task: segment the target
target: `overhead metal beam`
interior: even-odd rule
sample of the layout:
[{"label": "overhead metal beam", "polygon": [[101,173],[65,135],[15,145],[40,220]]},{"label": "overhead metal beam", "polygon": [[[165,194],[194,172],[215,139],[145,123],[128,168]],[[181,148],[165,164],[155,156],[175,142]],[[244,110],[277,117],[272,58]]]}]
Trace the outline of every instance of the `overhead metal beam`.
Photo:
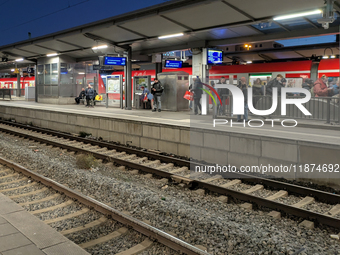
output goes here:
[{"label": "overhead metal beam", "polygon": [[270,57],[264,54],[258,54],[258,56],[266,60],[267,61],[271,61],[274,60]]},{"label": "overhead metal beam", "polygon": [[124,27],[120,25],[117,25],[117,27],[118,27],[129,32],[139,36],[146,39],[149,38],[149,37],[145,35],[132,30]]},{"label": "overhead metal beam", "polygon": [[236,11],[250,19],[250,20],[255,21],[255,18],[250,15],[247,13],[241,10],[233,5],[229,3],[224,0],[222,0],[222,4],[223,3]]},{"label": "overhead metal beam", "polygon": [[287,31],[289,32],[292,30],[290,30],[286,27],[280,23],[276,21],[271,21],[282,28]]},{"label": "overhead metal beam", "polygon": [[171,22],[184,28],[190,31],[194,31],[192,30],[194,29],[181,23],[165,16],[163,15],[158,15],[161,17]]},{"label": "overhead metal beam", "polygon": [[305,17],[302,18],[315,28],[319,28],[319,26],[318,26],[309,19]]},{"label": "overhead metal beam", "polygon": [[266,33],[256,28],[251,25],[248,25],[247,27],[261,34],[266,34]]},{"label": "overhead metal beam", "polygon": [[71,43],[58,39],[55,40],[57,41],[65,44],[69,44],[68,45],[76,47],[80,49],[80,50],[84,49],[84,47]]},{"label": "overhead metal beam", "polygon": [[210,46],[218,46],[248,43],[263,42],[295,38],[308,37],[313,36],[326,35],[339,34],[339,26],[333,26],[326,30],[322,28],[315,29],[311,29],[295,30],[288,32],[287,31],[283,32],[270,34],[249,36],[233,38],[225,39],[211,40],[207,41]]},{"label": "overhead metal beam", "polygon": [[56,52],[58,52],[58,50],[50,48],[36,44],[34,44],[35,46],[49,50]]}]

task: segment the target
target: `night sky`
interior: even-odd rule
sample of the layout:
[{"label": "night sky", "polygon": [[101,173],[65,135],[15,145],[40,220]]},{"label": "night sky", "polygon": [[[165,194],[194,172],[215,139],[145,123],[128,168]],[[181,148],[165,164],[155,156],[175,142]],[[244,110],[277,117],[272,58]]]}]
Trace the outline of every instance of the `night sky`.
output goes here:
[{"label": "night sky", "polygon": [[12,0],[0,0],[0,8],[1,12],[0,19],[0,46],[22,41],[28,39],[28,32],[30,32],[33,38],[96,21],[133,11],[140,9],[167,2],[166,0],[77,0],[31,0],[27,1],[21,0],[16,1]]}]

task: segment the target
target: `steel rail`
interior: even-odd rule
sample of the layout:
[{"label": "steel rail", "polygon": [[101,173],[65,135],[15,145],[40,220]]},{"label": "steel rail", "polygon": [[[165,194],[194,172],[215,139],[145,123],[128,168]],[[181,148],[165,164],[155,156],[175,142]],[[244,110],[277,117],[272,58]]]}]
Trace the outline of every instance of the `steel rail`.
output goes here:
[{"label": "steel rail", "polygon": [[[135,154],[140,157],[147,157],[154,160],[159,160],[164,163],[172,163],[175,165],[182,167],[187,167],[194,170],[196,166],[201,167],[205,165],[198,163],[184,160],[159,154],[127,147],[106,142],[86,138],[78,137],[60,132],[42,128],[30,126],[27,125],[0,120],[0,123],[26,129],[72,140],[104,148],[113,149],[119,152],[123,152],[124,151],[130,154]],[[330,193],[305,187],[283,182],[273,180],[240,173],[228,173],[228,178],[235,179],[242,179],[245,183],[256,184],[261,184],[268,188],[276,190],[285,190],[291,194],[307,196],[313,196],[317,201],[333,204],[338,204],[340,200],[340,195]],[[102,156],[97,155],[103,160]],[[161,177],[169,177],[163,175]],[[114,160],[118,163],[119,160]]]},{"label": "steel rail", "polygon": [[0,157],[0,164],[4,165],[38,182],[59,192],[64,194],[72,199],[76,200],[85,205],[99,212],[109,216],[113,219],[119,222],[132,228],[138,232],[143,234],[146,236],[156,240],[159,242],[172,249],[186,254],[193,255],[207,255],[210,254],[197,248],[169,234],[158,229],[121,212],[106,205],[90,197],[86,196],[79,192],[73,190],[53,180],[41,175],[34,172],[15,163]]},{"label": "steel rail", "polygon": [[[322,224],[339,229],[340,229],[340,219],[294,207],[277,202],[254,196],[240,192],[218,186],[197,180],[190,179],[190,185],[195,188],[203,188],[209,191],[224,195],[228,195],[239,200],[253,203],[261,207],[261,206],[287,214],[303,218],[303,219],[312,220],[320,224]],[[110,161],[111,160],[116,163],[133,169],[137,169],[145,172],[154,174],[157,176],[170,179],[175,178],[184,178],[181,176],[164,171],[127,161],[108,156],[94,152],[90,152],[97,158]],[[68,145],[27,134],[25,134],[12,130],[5,129],[0,127],[0,131],[31,139],[39,142],[48,144],[65,149],[85,153],[89,153],[85,149],[73,147]],[[332,196],[339,199],[340,196],[324,192],[320,192],[325,195]],[[299,186],[288,184],[291,186],[298,188]],[[265,182],[265,179],[260,180]],[[236,173],[235,177],[239,175]]]}]

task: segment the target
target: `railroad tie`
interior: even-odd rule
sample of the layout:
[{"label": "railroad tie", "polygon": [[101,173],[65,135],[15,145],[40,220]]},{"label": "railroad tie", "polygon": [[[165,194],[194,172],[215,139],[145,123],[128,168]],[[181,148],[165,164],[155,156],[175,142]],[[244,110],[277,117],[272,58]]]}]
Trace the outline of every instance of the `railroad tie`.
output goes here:
[{"label": "railroad tie", "polygon": [[256,185],[246,190],[240,192],[247,194],[250,194],[257,191],[261,190],[265,187],[262,185]]},{"label": "railroad tie", "polygon": [[87,208],[83,208],[83,209],[70,214],[68,214],[64,216],[53,219],[46,220],[44,221],[46,224],[50,224],[53,223],[58,222],[69,219],[76,217],[77,217],[88,212],[90,210]]},{"label": "railroad tie", "polygon": [[84,249],[106,242],[110,240],[118,237],[128,232],[128,228],[124,227],[123,227],[119,229],[118,230],[111,233],[107,235],[94,240],[92,240],[88,242],[79,244],[80,247]]},{"label": "railroad tie", "polygon": [[171,163],[157,167],[158,170],[161,170],[172,167],[175,165],[172,163]]},{"label": "railroad tie", "polygon": [[45,191],[49,189],[46,187],[43,188],[39,190],[37,190],[30,192],[26,193],[12,196],[7,196],[12,199],[19,198],[31,195],[35,195],[37,194]]},{"label": "railroad tie", "polygon": [[122,160],[126,160],[136,157],[136,154],[130,154],[132,155],[128,155],[124,157],[119,158]]},{"label": "railroad tie", "polygon": [[146,166],[150,166],[156,164],[156,165],[160,165],[160,163],[161,165],[160,160],[154,160],[156,161],[152,161],[142,165]]},{"label": "railroad tie", "polygon": [[2,185],[6,185],[15,183],[27,180],[29,178],[24,177],[23,178],[15,180],[8,182],[0,183],[0,187]]},{"label": "railroad tie", "polygon": [[143,242],[127,250],[116,254],[117,255],[131,255],[138,254],[145,250],[149,248],[153,245],[153,241],[152,241],[149,239],[145,239]]},{"label": "railroad tie", "polygon": [[9,177],[12,177],[18,175],[18,173],[13,173],[15,174],[10,174],[5,176],[1,176],[0,179],[1,181],[1,179],[5,179]]},{"label": "railroad tie", "polygon": [[333,207],[330,211],[325,214],[327,215],[331,215],[333,217],[340,213],[340,204],[337,204],[337,205]]},{"label": "railroad tie", "polygon": [[31,214],[35,215],[46,212],[56,210],[56,209],[65,207],[72,204],[75,201],[71,200],[69,200],[65,202],[57,205],[45,208],[39,210],[31,211]]},{"label": "railroad tie", "polygon": [[184,171],[188,171],[188,167],[182,167],[178,169],[171,170],[170,173],[178,173]]},{"label": "railroad tie", "polygon": [[65,236],[66,235],[74,233],[87,229],[94,227],[103,223],[108,220],[104,216],[99,219],[91,222],[83,226],[81,226],[74,228],[62,231],[60,233]]},{"label": "railroad tie", "polygon": [[282,197],[286,197],[288,196],[288,192],[284,190],[280,190],[280,191],[268,197],[266,197],[267,200],[271,200],[272,201]]},{"label": "railroad tie", "polygon": [[24,185],[12,188],[11,188],[0,190],[0,192],[5,192],[17,190],[21,189],[26,188],[37,185],[37,184],[38,183],[35,182],[31,183]]},{"label": "railroad tie", "polygon": [[226,188],[233,187],[231,186],[237,185],[241,183],[241,180],[236,179],[234,180],[233,180],[225,184],[221,185],[221,187]]},{"label": "railroad tie", "polygon": [[306,196],[308,197],[306,197],[297,203],[292,205],[293,206],[298,208],[302,208],[303,207],[314,202],[316,200],[312,197]]},{"label": "railroad tie", "polygon": [[206,183],[221,179],[224,177],[221,175],[216,175],[212,177],[207,179],[203,180],[203,182],[207,182]]},{"label": "railroad tie", "polygon": [[59,193],[55,193],[54,195],[43,198],[44,199],[29,201],[30,202],[19,203],[19,205],[24,206],[34,204],[45,202],[45,201],[49,201],[58,197],[59,196],[61,195]]}]

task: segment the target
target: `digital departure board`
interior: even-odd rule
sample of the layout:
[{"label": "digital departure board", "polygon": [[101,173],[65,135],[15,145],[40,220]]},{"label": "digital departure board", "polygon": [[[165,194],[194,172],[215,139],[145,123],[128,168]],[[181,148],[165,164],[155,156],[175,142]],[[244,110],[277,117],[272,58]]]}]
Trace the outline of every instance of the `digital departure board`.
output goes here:
[{"label": "digital departure board", "polygon": [[222,64],[223,60],[223,52],[222,50],[208,49],[207,52],[207,64],[210,65],[218,64]]},{"label": "digital departure board", "polygon": [[105,57],[104,58],[104,65],[113,65],[122,66],[126,66],[126,58],[122,57],[113,57],[107,56]]},{"label": "digital departure board", "polygon": [[165,63],[165,68],[182,68],[183,62],[181,61],[170,60],[166,60]]}]

